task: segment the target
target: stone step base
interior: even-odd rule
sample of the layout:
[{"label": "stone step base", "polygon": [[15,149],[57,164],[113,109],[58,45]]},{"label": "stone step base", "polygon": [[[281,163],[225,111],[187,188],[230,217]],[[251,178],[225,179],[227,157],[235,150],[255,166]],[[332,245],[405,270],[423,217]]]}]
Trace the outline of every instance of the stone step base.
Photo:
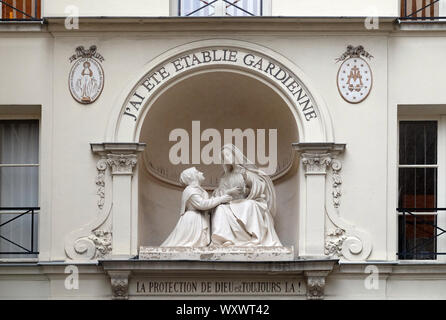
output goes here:
[{"label": "stone step base", "polygon": [[294,248],[292,247],[217,247],[213,246],[196,248],[184,247],[147,247],[141,246],[139,253],[139,260],[183,260],[206,261],[294,261]]}]

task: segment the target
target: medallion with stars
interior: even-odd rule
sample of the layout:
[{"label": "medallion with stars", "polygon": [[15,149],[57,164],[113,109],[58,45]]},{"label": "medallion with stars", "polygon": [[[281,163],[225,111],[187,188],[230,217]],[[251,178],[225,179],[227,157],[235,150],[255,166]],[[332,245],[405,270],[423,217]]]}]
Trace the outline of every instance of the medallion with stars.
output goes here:
[{"label": "medallion with stars", "polygon": [[350,57],[343,62],[337,74],[337,84],[339,92],[343,98],[345,100],[350,103],[359,103],[366,99],[370,92],[372,87],[372,72],[367,62],[363,59],[359,57]]}]

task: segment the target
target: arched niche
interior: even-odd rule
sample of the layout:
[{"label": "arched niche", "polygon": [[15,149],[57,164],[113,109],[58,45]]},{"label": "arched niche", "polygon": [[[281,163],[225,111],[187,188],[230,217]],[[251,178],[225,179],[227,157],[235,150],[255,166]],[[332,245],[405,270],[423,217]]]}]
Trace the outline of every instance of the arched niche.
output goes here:
[{"label": "arched niche", "polygon": [[[277,168],[272,177],[276,188],[278,213],[276,220],[276,229],[284,245],[296,245],[297,241],[298,209],[298,182],[297,173],[298,161],[290,145],[298,139],[298,129],[292,113],[286,103],[278,93],[264,82],[246,73],[232,70],[209,70],[197,73],[178,82],[163,93],[151,107],[141,128],[139,142],[147,144],[138,172],[139,197],[138,232],[140,245],[159,246],[168,235],[178,221],[182,188],[177,183],[180,172],[186,168],[195,166],[204,173],[207,178],[205,184],[210,193],[223,172],[220,164],[193,164],[191,155],[188,164],[172,164],[169,158],[169,150],[178,142],[169,140],[169,133],[178,128],[184,129],[188,132],[190,141],[198,138],[192,134],[192,121],[200,121],[200,133],[209,128],[215,129],[222,133],[221,145],[223,145],[223,133],[225,129],[253,130],[256,143],[265,141],[267,151],[271,142],[277,144],[277,159],[269,159],[277,164]],[[277,140],[268,137],[271,130],[277,130]],[[257,135],[258,130],[264,130],[266,138]],[[201,141],[201,149],[210,142]]]},{"label": "arched niche", "polygon": [[[202,74],[230,73],[244,79],[254,86],[264,86],[255,93],[248,89],[240,99],[250,93],[252,101],[263,94],[276,102],[273,116],[286,115],[287,120],[279,126],[292,127],[294,142],[300,143],[299,152],[309,151],[313,162],[321,166],[324,175],[325,168],[320,158],[335,147],[330,115],[323,99],[314,89],[312,82],[294,63],[271,49],[248,42],[229,39],[216,39],[188,43],[168,50],[142,67],[140,72],[127,81],[128,85],[117,98],[109,120],[103,146],[99,147],[103,154],[109,150],[121,159],[113,176],[113,255],[129,254],[136,255],[140,245],[158,245],[168,233],[176,221],[181,189],[148,171],[143,156],[139,156],[138,164],[133,171],[128,171],[128,176],[123,176],[119,168],[123,163],[120,155],[122,151],[139,154],[140,141],[146,141],[147,149],[151,149],[149,126],[152,111],[156,114],[157,105],[162,104],[170,90],[177,90]],[[298,165],[296,160],[288,170],[284,170],[275,181],[277,192],[281,198],[279,207],[286,208],[277,220],[279,234],[285,245],[295,245],[300,255],[323,255],[324,245],[325,187],[320,172],[313,172],[314,165],[306,165],[307,171],[297,170]],[[228,92],[223,86],[218,94],[224,97],[238,94],[236,85]],[[177,97],[180,103],[186,98]],[[244,117],[238,117],[236,121],[242,121]],[[189,97],[195,91],[189,90]]]}]

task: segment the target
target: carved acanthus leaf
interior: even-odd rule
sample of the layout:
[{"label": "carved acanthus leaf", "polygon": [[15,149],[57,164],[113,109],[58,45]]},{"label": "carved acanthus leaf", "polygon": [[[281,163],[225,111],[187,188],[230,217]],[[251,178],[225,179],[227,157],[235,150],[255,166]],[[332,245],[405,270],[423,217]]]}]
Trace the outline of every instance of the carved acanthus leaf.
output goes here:
[{"label": "carved acanthus leaf", "polygon": [[96,250],[96,258],[100,259],[106,257],[111,253],[112,249],[112,232],[110,231],[96,230],[89,236],[89,239],[95,244]]},{"label": "carved acanthus leaf", "polygon": [[325,173],[326,171],[327,166],[331,165],[332,158],[330,154],[319,154],[307,153],[303,153],[301,156],[302,163],[304,164],[306,171],[307,174],[321,173]]},{"label": "carved acanthus leaf", "polygon": [[130,176],[133,172],[133,168],[136,166],[137,162],[137,156],[134,154],[108,154],[107,156],[107,160],[108,166],[109,164],[112,169],[112,173],[113,175],[118,174],[116,175],[123,174],[130,174]]},{"label": "carved acanthus leaf", "polygon": [[338,228],[336,228],[336,229],[328,233],[326,237],[325,248],[325,254],[331,257],[341,257],[342,255],[342,247],[344,242],[347,238],[345,235],[345,230]]}]

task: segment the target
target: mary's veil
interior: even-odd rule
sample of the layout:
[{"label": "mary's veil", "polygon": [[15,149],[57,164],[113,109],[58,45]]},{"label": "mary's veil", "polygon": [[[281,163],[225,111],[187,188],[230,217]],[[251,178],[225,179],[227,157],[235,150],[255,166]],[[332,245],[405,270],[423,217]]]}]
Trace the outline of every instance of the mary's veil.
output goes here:
[{"label": "mary's veil", "polygon": [[[227,144],[222,147],[222,153],[224,149],[225,150],[230,150],[234,158],[233,159],[234,163],[244,168],[255,175],[266,184],[265,193],[266,200],[270,214],[274,217],[276,214],[276,196],[274,187],[271,178],[264,172],[257,167],[254,163],[244,156],[243,152],[234,145],[232,144]],[[225,173],[227,172],[227,164],[222,163]],[[252,198],[250,193],[248,199]]]}]

